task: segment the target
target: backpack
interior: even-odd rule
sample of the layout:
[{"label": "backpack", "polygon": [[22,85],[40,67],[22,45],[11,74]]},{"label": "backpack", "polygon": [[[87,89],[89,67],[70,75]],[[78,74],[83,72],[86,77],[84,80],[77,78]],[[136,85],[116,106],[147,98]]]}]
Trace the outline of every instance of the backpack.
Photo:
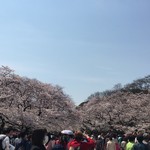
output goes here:
[{"label": "backpack", "polygon": [[3,141],[6,137],[6,136],[0,139],[0,150],[4,150],[2,143]]}]

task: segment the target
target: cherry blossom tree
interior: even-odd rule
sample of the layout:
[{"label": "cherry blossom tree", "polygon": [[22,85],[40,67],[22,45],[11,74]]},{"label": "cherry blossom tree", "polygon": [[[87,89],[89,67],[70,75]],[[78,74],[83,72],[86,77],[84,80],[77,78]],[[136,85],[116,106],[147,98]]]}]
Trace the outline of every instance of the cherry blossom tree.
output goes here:
[{"label": "cherry blossom tree", "polygon": [[30,79],[26,77],[20,77],[19,75],[15,74],[13,70],[3,65],[0,69],[0,130],[7,126],[12,126],[18,129],[30,128],[33,129],[39,127],[45,128],[50,131],[59,131],[65,129],[70,129],[75,130],[80,128],[84,129],[95,130],[93,129],[102,130],[107,130],[107,131],[111,128],[128,130],[138,128],[143,128],[150,129],[150,76],[146,76],[145,78],[136,80],[132,83],[128,84],[123,87],[119,84],[115,85],[113,90],[109,90],[102,92],[97,92],[88,97],[87,100],[76,107],[74,103],[68,95],[64,93],[63,88],[58,85],[54,85],[46,83],[43,83],[35,79]]},{"label": "cherry blossom tree", "polygon": [[59,85],[53,86],[50,84],[43,83],[35,79],[30,79],[25,77],[21,77],[13,73],[15,72],[8,67],[7,67],[2,66],[0,69],[0,104],[1,102],[0,110],[1,128],[4,128],[6,126],[11,125],[17,128],[28,128],[43,127],[49,130],[60,130],[66,128],[75,128],[80,119],[79,118],[76,112],[74,104],[68,95],[64,93],[62,88]]},{"label": "cherry blossom tree", "polygon": [[89,100],[78,107],[78,109],[83,115],[82,122],[83,120],[83,128],[88,128],[93,129],[95,128],[101,130],[108,130],[113,127],[113,128],[117,129],[124,129],[128,130],[131,128],[140,128],[138,127],[150,128],[150,111],[149,113],[150,107],[150,93],[146,94],[142,93],[137,93],[135,94],[131,92],[124,92],[120,90],[113,93],[109,96],[97,97],[93,97]]}]

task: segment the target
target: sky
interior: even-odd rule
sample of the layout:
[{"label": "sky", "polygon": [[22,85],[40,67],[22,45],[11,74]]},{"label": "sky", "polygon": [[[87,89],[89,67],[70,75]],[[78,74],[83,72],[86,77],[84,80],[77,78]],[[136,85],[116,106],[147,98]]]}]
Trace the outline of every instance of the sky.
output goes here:
[{"label": "sky", "polygon": [[53,85],[58,85],[62,87],[64,92],[71,97],[71,98],[75,103],[77,105],[84,101],[92,94],[96,92],[101,92],[112,89],[117,83],[121,83],[123,86],[128,83],[130,83],[134,80],[144,77],[150,74],[150,8],[150,0],[66,0],[0,0],[0,66],[7,66],[14,70],[15,73],[23,77],[33,78],[45,83],[49,83]]}]

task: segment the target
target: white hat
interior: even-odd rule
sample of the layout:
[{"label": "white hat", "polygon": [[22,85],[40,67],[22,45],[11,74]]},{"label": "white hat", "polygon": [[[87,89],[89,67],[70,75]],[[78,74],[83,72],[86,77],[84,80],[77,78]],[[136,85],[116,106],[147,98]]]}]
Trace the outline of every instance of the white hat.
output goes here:
[{"label": "white hat", "polygon": [[70,130],[62,130],[61,132],[62,134],[73,135],[73,132]]}]

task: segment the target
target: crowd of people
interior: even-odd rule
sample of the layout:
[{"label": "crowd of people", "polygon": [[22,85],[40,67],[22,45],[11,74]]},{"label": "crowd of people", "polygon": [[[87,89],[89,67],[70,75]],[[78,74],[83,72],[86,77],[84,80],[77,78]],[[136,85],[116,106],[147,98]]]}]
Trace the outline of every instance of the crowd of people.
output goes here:
[{"label": "crowd of people", "polygon": [[9,129],[5,129],[0,135],[0,150],[150,150],[150,133],[146,132],[145,133],[141,132],[136,132],[125,134],[118,134],[114,132],[109,132],[104,134],[100,133],[89,135],[84,131],[84,132],[79,131],[63,130],[61,132],[57,133],[50,133],[45,129],[36,129],[31,132],[23,131],[14,131]]}]

